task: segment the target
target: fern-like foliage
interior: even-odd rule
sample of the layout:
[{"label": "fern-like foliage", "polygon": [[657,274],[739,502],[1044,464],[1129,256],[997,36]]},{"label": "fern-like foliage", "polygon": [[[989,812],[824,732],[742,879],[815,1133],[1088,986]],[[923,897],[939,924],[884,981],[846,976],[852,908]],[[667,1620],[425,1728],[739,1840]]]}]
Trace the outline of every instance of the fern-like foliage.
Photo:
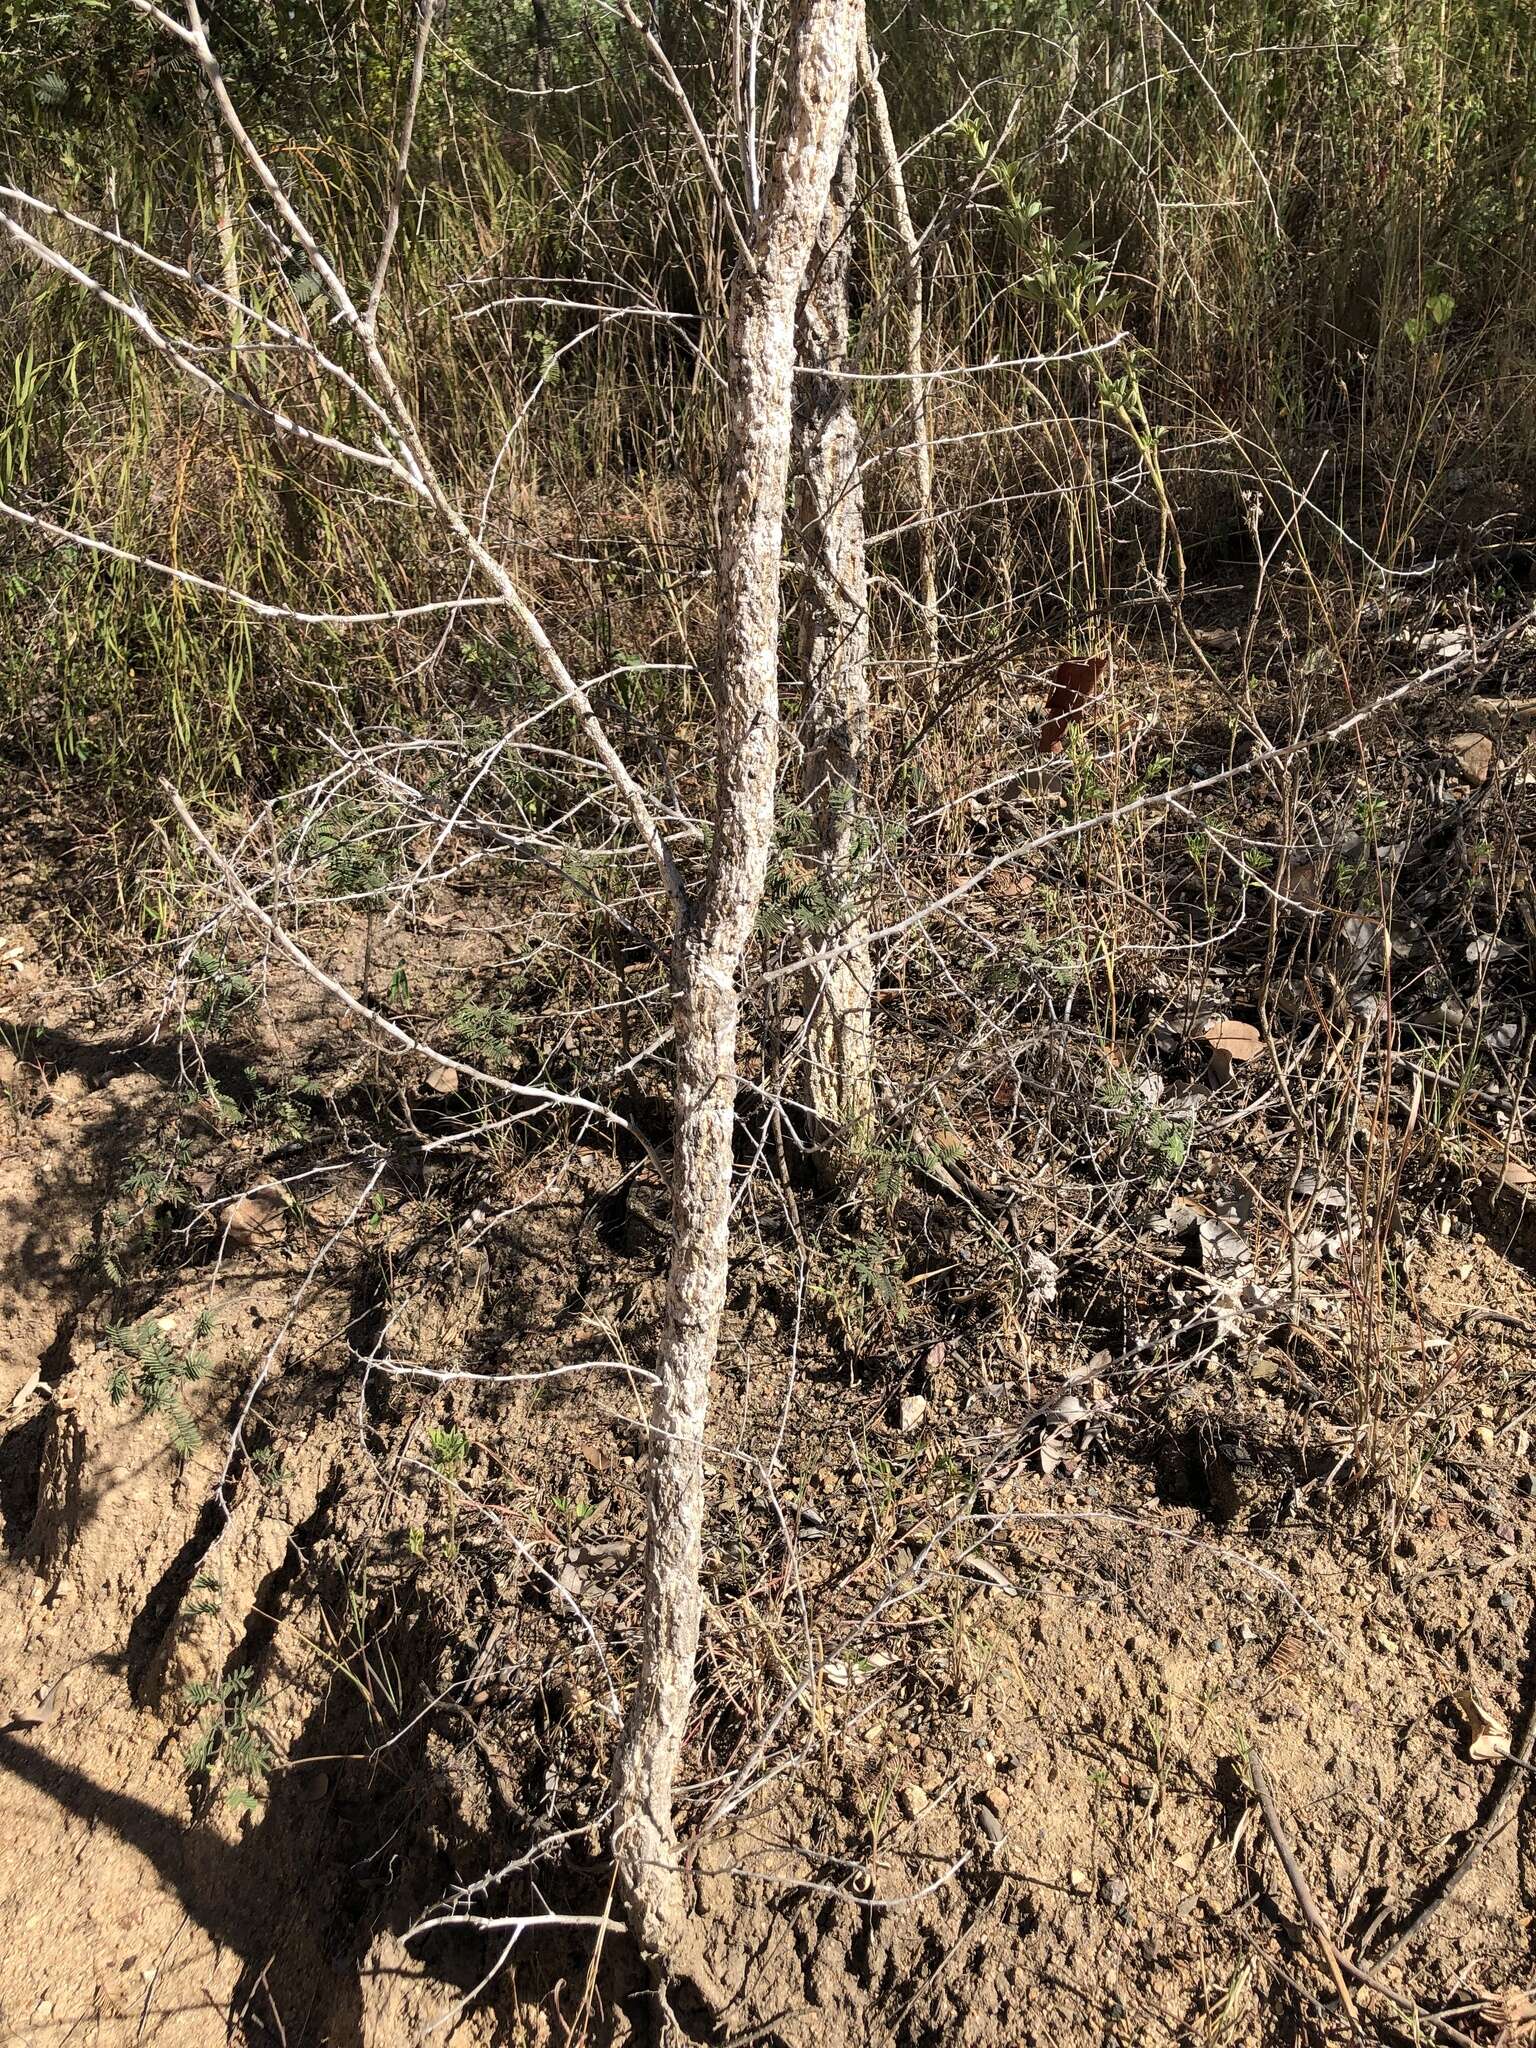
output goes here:
[{"label": "fern-like foliage", "polygon": [[[146,1318],[134,1326],[110,1326],[107,1340],[119,1357],[109,1378],[109,1397],[115,1407],[136,1398],[142,1414],[162,1416],[172,1450],[183,1460],[193,1455],[201,1439],[196,1424],[185,1408],[182,1388],[206,1377],[212,1368],[210,1359],[197,1341],[186,1347],[177,1346],[170,1331],[154,1318]],[[196,1339],[207,1336],[212,1324],[206,1315],[198,1317]]]}]

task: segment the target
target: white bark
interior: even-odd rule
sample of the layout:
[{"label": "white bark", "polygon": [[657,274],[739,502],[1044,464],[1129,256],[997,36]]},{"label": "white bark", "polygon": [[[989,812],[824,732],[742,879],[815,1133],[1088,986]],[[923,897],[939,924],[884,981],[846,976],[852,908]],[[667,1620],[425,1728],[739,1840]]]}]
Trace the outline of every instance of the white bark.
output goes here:
[{"label": "white bark", "polygon": [[921,246],[912,220],[899,151],[875,60],[866,36],[861,36],[859,54],[860,82],[869,102],[876,141],[903,261],[902,282],[906,323],[905,346],[914,488],[917,501],[920,592],[927,663],[926,695],[931,706],[938,695],[939,629],[931,425],[923,353],[924,318]]},{"label": "white bark", "polygon": [[794,436],[797,537],[803,578],[799,594],[798,656],[805,690],[802,793],[816,828],[820,891],[827,918],[809,936],[813,955],[806,976],[807,1051],[804,1089],[814,1117],[812,1135],[822,1172],[835,1172],[838,1158],[866,1136],[873,1110],[872,983],[868,914],[862,874],[869,730],[867,571],[859,434],[848,381],[837,374],[848,367],[850,231],[857,186],[857,131],[850,121],[800,309]]},{"label": "white bark", "polygon": [[641,1668],[614,1775],[617,1877],[634,1933],[651,1960],[675,1972],[697,1967],[696,1944],[687,1912],[673,1812],[673,1789],[692,1699],[701,1607],[704,1430],[709,1387],[725,1302],[737,1075],[737,977],[758,916],[771,846],[779,752],[778,658],[781,553],[789,458],[796,305],[847,123],[863,0],[794,0],[789,27],[791,54],[781,131],[753,232],[752,262],[738,270],[731,314],[727,467],[722,523],[716,803],[712,858],[700,897],[680,918],[673,958],[676,1081],[672,1258],[653,1406]]}]

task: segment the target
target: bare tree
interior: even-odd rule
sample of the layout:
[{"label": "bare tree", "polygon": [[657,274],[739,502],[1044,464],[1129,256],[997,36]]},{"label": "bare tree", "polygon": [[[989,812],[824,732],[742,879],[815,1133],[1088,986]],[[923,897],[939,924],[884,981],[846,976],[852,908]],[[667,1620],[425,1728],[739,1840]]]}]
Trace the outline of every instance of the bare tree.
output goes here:
[{"label": "bare tree", "polygon": [[939,615],[934,510],[933,454],[927,377],[924,364],[924,296],[922,246],[911,215],[901,157],[874,53],[866,35],[860,39],[859,82],[868,101],[881,171],[889,195],[900,255],[905,327],[904,346],[914,490],[917,502],[920,595],[927,663],[926,694],[930,707],[938,701]]},{"label": "bare tree", "polygon": [[798,605],[798,661],[804,689],[802,796],[814,824],[819,871],[805,990],[807,1056],[805,1086],[819,1160],[828,1169],[836,1151],[859,1148],[873,1109],[872,974],[863,858],[868,827],[865,783],[870,734],[868,595],[859,433],[848,372],[851,235],[857,192],[857,128],[850,120],[799,313],[800,376],[795,399],[796,530],[802,577]]},{"label": "bare tree", "polygon": [[789,22],[790,59],[781,127],[750,246],[734,286],[730,325],[728,427],[720,573],[720,651],[713,851],[702,891],[678,919],[672,968],[676,1063],[673,1243],[654,1405],[644,1594],[648,1621],[641,1671],[615,1774],[617,1866],[632,1926],[650,1956],[693,1962],[672,1808],[674,1782],[692,1696],[699,1624],[705,1416],[725,1302],[737,1079],[738,977],[760,910],[773,834],[779,763],[780,561],[789,466],[797,304],[845,133],[862,15],[860,0],[797,0]]},{"label": "bare tree", "polygon": [[[485,595],[368,612],[330,613],[284,605],[57,524],[40,511],[5,503],[0,513],[44,536],[125,560],[263,616],[342,629],[490,604],[517,625],[607,792],[608,812],[650,865],[673,920],[671,987],[675,1048],[673,1243],[652,1410],[640,1671],[612,1777],[617,1879],[636,1938],[661,1973],[699,1969],[673,1818],[674,1785],[692,1698],[700,1622],[705,1420],[727,1289],[737,1079],[738,977],[758,920],[774,832],[780,764],[779,663],[781,557],[789,476],[797,307],[847,131],[862,23],[862,0],[791,0],[777,134],[759,196],[738,216],[689,107],[688,122],[739,244],[726,358],[727,412],[719,581],[717,722],[708,868],[692,888],[671,846],[672,816],[613,740],[597,705],[473,512],[435,468],[412,382],[395,367],[380,334],[432,24],[431,0],[422,0],[379,248],[364,292],[355,289],[240,116],[194,0],[180,21],[148,0],[134,3],[193,58],[207,110],[319,283],[340,340],[334,356],[241,293],[238,266],[226,260],[222,288],[123,236],[13,188],[0,188],[0,225],[17,250],[83,289],[206,399],[253,418],[267,435],[372,473],[420,508]],[[140,264],[191,307],[215,308],[225,331],[257,336],[307,359],[315,389],[345,397],[362,421],[360,430],[313,425],[263,395],[253,378],[216,375],[198,344],[144,302],[127,277]],[[247,890],[237,907],[335,999],[406,1051],[430,1050],[323,972]],[[829,745],[828,805],[852,778],[847,744]],[[91,252],[106,256],[110,284],[88,266]],[[846,311],[832,336],[831,348],[846,351]],[[681,100],[683,91],[657,48],[663,78]],[[547,1091],[510,1087],[511,1094],[548,1100]],[[625,9],[650,50],[656,39]]]}]

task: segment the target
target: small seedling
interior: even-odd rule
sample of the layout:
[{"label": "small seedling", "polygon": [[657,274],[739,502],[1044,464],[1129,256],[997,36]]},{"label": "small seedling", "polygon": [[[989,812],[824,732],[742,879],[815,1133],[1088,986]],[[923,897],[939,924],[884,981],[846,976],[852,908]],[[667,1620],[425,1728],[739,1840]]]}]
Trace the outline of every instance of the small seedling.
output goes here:
[{"label": "small seedling", "polygon": [[513,1063],[516,1055],[516,1038],[523,1021],[518,1012],[501,1005],[465,1001],[458,1004],[447,1020],[448,1029],[462,1052],[490,1072],[496,1073]]},{"label": "small seedling", "polygon": [[107,1331],[108,1343],[120,1356],[109,1381],[109,1398],[116,1407],[131,1397],[137,1399],[142,1414],[164,1416],[173,1450],[183,1459],[192,1455],[200,1441],[197,1427],[185,1409],[182,1388],[208,1376],[213,1362],[200,1347],[213,1325],[206,1311],[196,1319],[191,1342],[183,1347],[174,1340],[174,1318],[146,1318],[132,1327],[114,1326]]},{"label": "small seedling", "polygon": [[258,1449],[252,1453],[251,1462],[259,1483],[265,1492],[274,1493],[281,1489],[287,1478],[286,1464],[281,1454],[269,1446]]},{"label": "small seedling", "polygon": [[222,1587],[218,1578],[208,1572],[199,1572],[192,1581],[191,1593],[196,1596],[183,1606],[182,1615],[185,1620],[218,1612]]},{"label": "small seedling", "polygon": [[255,998],[255,987],[248,976],[233,966],[219,952],[206,948],[198,948],[190,956],[185,969],[189,993],[193,998],[186,1012],[188,1024],[196,1035],[217,1038],[224,1036],[236,1014]]},{"label": "small seedling", "polygon": [[469,1445],[464,1432],[457,1428],[434,1428],[428,1435],[428,1454],[434,1469],[442,1477],[451,1481],[461,1476],[468,1457]]},{"label": "small seedling", "polygon": [[187,1777],[225,1784],[225,1803],[247,1813],[260,1808],[260,1783],[272,1769],[272,1753],[256,1719],[261,1704],[260,1695],[251,1690],[252,1671],[242,1666],[220,1681],[199,1681],[184,1687],[183,1700],[192,1712],[204,1716],[183,1754]]}]

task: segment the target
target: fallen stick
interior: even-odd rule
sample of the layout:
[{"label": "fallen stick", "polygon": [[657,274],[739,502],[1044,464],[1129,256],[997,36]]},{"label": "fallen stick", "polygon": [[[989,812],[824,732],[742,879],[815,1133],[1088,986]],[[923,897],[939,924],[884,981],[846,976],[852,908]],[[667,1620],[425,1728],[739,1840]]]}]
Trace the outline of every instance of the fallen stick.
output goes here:
[{"label": "fallen stick", "polygon": [[1422,2008],[1416,2001],[1336,1950],[1302,1875],[1276,1810],[1258,1747],[1251,1746],[1248,1755],[1249,1776],[1264,1822],[1307,1926],[1323,1951],[1349,2017],[1358,2023],[1358,2015],[1341,1980],[1344,1975],[1377,1993],[1456,2048],[1478,2048],[1473,2038]]},{"label": "fallen stick", "polygon": [[[1484,1821],[1475,1827],[1460,1858],[1430,1892],[1421,1905],[1371,1959],[1378,1966],[1390,1962],[1411,1941],[1421,1933],[1432,1918],[1458,1890],[1490,1843],[1511,1823],[1526,1787],[1536,1745],[1536,1697],[1527,1709],[1520,1741],[1505,1763],[1503,1780],[1494,1802]],[[1374,1932],[1380,1916],[1366,1935]]]}]

